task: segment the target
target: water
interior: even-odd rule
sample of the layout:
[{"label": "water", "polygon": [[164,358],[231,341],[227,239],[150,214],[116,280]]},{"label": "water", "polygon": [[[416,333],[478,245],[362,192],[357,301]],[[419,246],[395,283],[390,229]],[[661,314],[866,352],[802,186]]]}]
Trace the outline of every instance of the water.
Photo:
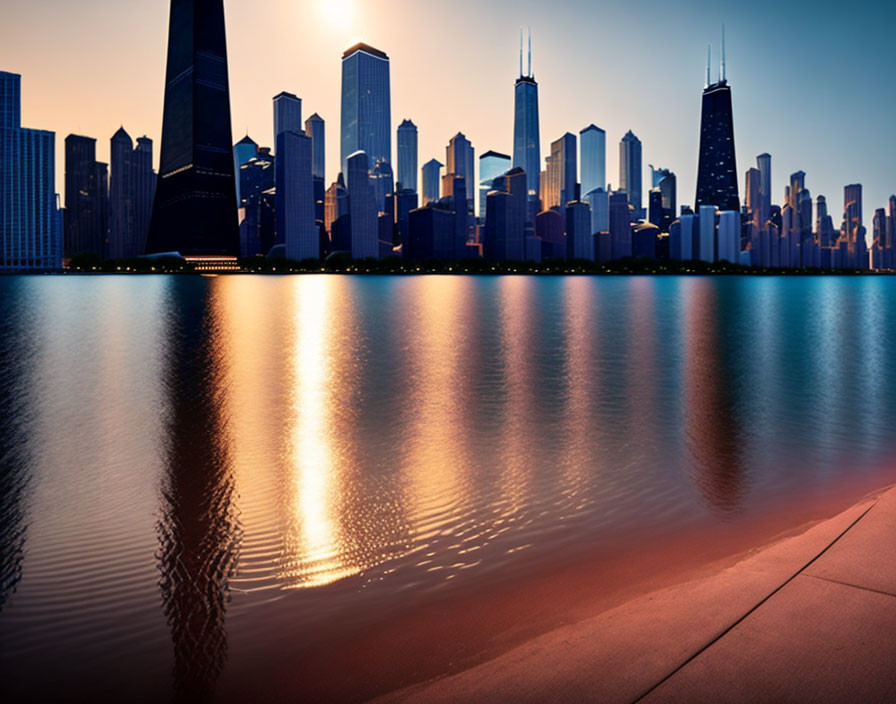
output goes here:
[{"label": "water", "polygon": [[[895,278],[285,277],[0,277],[0,677],[16,700],[66,699],[165,700],[227,699],[241,682],[277,662],[288,672],[310,652],[331,649],[335,657],[370,659],[353,633],[378,631],[412,613],[613,545],[691,530],[718,532],[749,523],[781,500],[839,490],[846,480],[883,481],[896,445]],[[326,683],[309,684],[307,668],[278,691],[326,692]]]}]

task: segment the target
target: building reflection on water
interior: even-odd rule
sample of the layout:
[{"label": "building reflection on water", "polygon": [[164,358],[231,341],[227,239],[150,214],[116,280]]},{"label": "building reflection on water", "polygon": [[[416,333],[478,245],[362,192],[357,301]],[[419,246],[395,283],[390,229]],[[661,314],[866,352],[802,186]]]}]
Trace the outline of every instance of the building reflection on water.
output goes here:
[{"label": "building reflection on water", "polygon": [[686,395],[685,430],[688,444],[696,463],[693,473],[695,483],[709,505],[718,512],[729,514],[739,510],[747,489],[744,472],[744,428],[738,417],[736,368],[737,358],[731,344],[731,328],[738,324],[733,309],[724,309],[719,299],[718,285],[709,280],[697,279],[687,283],[691,287],[687,312]]},{"label": "building reflection on water", "polygon": [[171,297],[165,387],[168,403],[167,468],[162,487],[162,511],[158,525],[160,588],[173,643],[175,699],[181,702],[208,701],[213,698],[215,685],[227,659],[226,606],[229,596],[229,583],[237,563],[241,531],[235,507],[234,486],[226,419],[223,408],[225,364],[215,289],[200,282],[173,280],[170,286],[196,288],[191,291],[177,290]]},{"label": "building reflection on water", "polygon": [[28,336],[25,312],[22,308],[11,305],[0,318],[0,422],[0,612],[21,581],[27,531],[27,493],[30,482],[32,460],[29,451],[29,436],[27,428],[31,413],[28,400],[28,385],[29,373],[35,351]]}]

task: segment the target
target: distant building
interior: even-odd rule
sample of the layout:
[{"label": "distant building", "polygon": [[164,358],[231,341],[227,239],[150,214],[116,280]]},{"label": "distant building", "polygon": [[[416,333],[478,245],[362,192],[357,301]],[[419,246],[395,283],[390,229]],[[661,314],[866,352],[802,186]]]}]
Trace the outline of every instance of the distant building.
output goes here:
[{"label": "distant building", "polygon": [[620,259],[632,256],[632,243],[631,236],[632,232],[630,208],[627,193],[623,191],[611,194],[609,198],[609,223],[611,259]]},{"label": "distant building", "polygon": [[416,192],[418,187],[417,171],[418,167],[418,130],[415,124],[410,120],[406,119],[399,126],[397,132],[397,180],[401,187]]},{"label": "distant building", "polygon": [[152,141],[145,137],[138,139],[136,149],[124,128],[120,128],[112,138],[110,145],[109,200],[108,256],[114,259],[133,258],[142,255],[145,250],[155,186],[155,174],[152,170]]},{"label": "distant building", "polygon": [[304,133],[287,130],[280,133],[277,137],[276,166],[276,222],[278,243],[285,243],[287,259],[297,261],[320,258],[320,241],[319,230],[316,224],[313,185],[313,140]]},{"label": "distant building", "polygon": [[527,179],[524,170],[515,167],[505,175],[494,178],[494,188],[487,196],[487,212],[483,248],[485,258],[492,261],[524,261],[526,257],[525,245],[526,239],[526,218],[528,207]]},{"label": "distant building", "polygon": [[566,204],[578,200],[577,193],[577,177],[578,173],[577,160],[576,138],[572,133],[567,133],[551,144],[551,153],[546,170],[546,191],[544,196],[545,209],[559,208],[561,214],[565,214]]},{"label": "distant building", "polygon": [[240,171],[243,165],[247,163],[252,158],[256,157],[258,153],[258,144],[247,135],[233,147],[234,159],[234,164],[236,183],[237,207],[240,207],[242,199],[240,188]]},{"label": "distant building", "polygon": [[609,193],[602,188],[598,188],[588,193],[584,196],[583,200],[588,203],[591,209],[592,234],[609,233]]},{"label": "distant building", "polygon": [[537,237],[542,241],[542,260],[556,259],[561,260],[566,258],[567,250],[565,233],[566,225],[565,217],[555,210],[547,210],[538,214],[535,224]]},{"label": "distant building", "polygon": [[302,100],[294,94],[287,92],[282,92],[273,98],[274,137],[275,141],[280,134],[286,131],[291,131],[297,133],[303,132],[302,107]]},{"label": "distant building", "polygon": [[606,132],[592,124],[581,131],[579,136],[580,144],[581,192],[587,194],[597,189],[606,189],[607,185],[606,172]]},{"label": "distant building", "polygon": [[27,270],[56,270],[62,267],[62,235],[58,220],[57,197],[54,192],[55,178],[55,133],[21,127],[21,75],[0,71],[0,271]]},{"label": "distant building", "polygon": [[595,260],[594,239],[591,226],[591,210],[588,204],[580,201],[573,201],[568,203],[565,209],[566,225],[567,258],[593,261]]},{"label": "distant building", "polygon": [[275,171],[275,160],[268,148],[259,148],[257,155],[241,166],[239,177],[240,181],[242,221],[240,225],[240,255],[244,257],[266,256],[274,246],[276,241],[275,223],[276,193],[274,189]]},{"label": "distant building", "polygon": [[510,156],[493,151],[489,151],[479,157],[479,217],[487,220],[487,194],[494,189],[494,179],[510,171],[512,160]]},{"label": "distant building", "polygon": [[736,211],[722,211],[719,215],[717,257],[717,261],[726,261],[737,265],[740,260],[741,222],[740,213]]},{"label": "distant building", "polygon": [[441,171],[443,165],[435,159],[432,159],[422,167],[423,206],[426,206],[429,202],[438,201],[440,197]]},{"label": "distant building", "polygon": [[866,238],[866,230],[863,223],[863,189],[861,184],[853,184],[844,187],[844,216],[843,225],[841,229],[843,241],[845,242],[848,261],[844,268],[868,269],[868,259]]},{"label": "distant building", "polygon": [[362,42],[345,51],[342,58],[341,137],[341,168],[344,173],[348,173],[348,158],[358,151],[364,151],[371,171],[379,162],[391,163],[391,93],[389,57],[383,52]]},{"label": "distant building", "polygon": [[540,198],[539,176],[541,165],[539,115],[538,84],[535,80],[532,65],[531,33],[529,39],[529,52],[528,71],[523,75],[523,56],[522,35],[520,45],[520,75],[515,84],[514,95],[513,167],[522,169],[527,175],[527,188],[529,200],[536,205],[529,208],[530,213],[537,212],[537,204]]},{"label": "distant building", "polygon": [[388,162],[378,162],[372,169],[370,173],[371,183],[374,189],[376,208],[378,213],[390,211],[387,203],[388,199],[394,192],[395,185],[393,172],[391,166]]},{"label": "distant building", "polygon": [[418,208],[419,201],[418,194],[413,190],[409,188],[404,188],[396,193],[395,200],[395,219],[398,235],[398,239],[402,246],[405,252],[408,245],[410,232],[409,227],[409,222],[410,212]]},{"label": "distant building", "polygon": [[326,130],[325,121],[317,113],[313,113],[304,123],[304,134],[312,140],[312,177],[323,182],[326,176]]},{"label": "distant building", "polygon": [[[452,185],[455,178],[463,178],[466,184],[475,184],[475,151],[471,143],[462,133],[457,133],[450,141],[446,149],[446,173],[443,179],[443,196],[453,196]],[[474,214],[474,207],[473,188],[469,187],[467,195],[467,207],[470,214]]]},{"label": "distant building", "polygon": [[374,190],[369,173],[369,160],[367,154],[360,150],[347,158],[347,181],[349,201],[349,212],[351,232],[351,256],[356,259],[375,258],[379,257],[377,207]]},{"label": "distant building", "polygon": [[642,162],[642,143],[632,131],[628,131],[620,143],[620,172],[619,177],[620,189],[628,195],[628,203],[634,208],[636,217],[643,217],[643,204],[642,191],[643,185]]},{"label": "distant building", "polygon": [[700,206],[698,215],[699,219],[698,223],[699,231],[697,241],[698,245],[695,250],[694,255],[694,259],[698,259],[704,262],[711,263],[716,262],[716,242],[717,210],[715,206],[707,205]]},{"label": "distant building", "polygon": [[65,141],[65,251],[67,257],[88,254],[93,254],[101,258],[106,255],[108,197],[105,165],[96,161],[96,139],[75,135],[69,135]]},{"label": "distant building", "polygon": [[725,73],[724,41],[723,40],[722,74],[718,83],[711,83],[709,66],[707,66],[707,84],[703,94],[696,200],[696,207],[711,205],[725,211],[740,211],[740,205],[733,125],[732,95]]}]

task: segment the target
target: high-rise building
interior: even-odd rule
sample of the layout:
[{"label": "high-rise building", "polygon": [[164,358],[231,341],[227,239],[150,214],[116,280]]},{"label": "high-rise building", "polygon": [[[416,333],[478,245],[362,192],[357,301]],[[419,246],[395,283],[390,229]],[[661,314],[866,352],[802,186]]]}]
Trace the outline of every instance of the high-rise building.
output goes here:
[{"label": "high-rise building", "polygon": [[146,251],[147,239],[149,232],[157,183],[157,176],[153,168],[153,142],[149,137],[144,136],[137,139],[137,143],[131,158],[131,186],[133,190],[134,208],[134,217],[132,238],[130,244],[132,256],[138,256]]},{"label": "high-rise building", "polygon": [[722,59],[722,72],[718,83],[711,83],[709,64],[707,68],[707,84],[703,92],[696,200],[696,207],[708,205],[717,206],[720,210],[739,211],[740,205],[733,125],[732,95],[725,71],[724,39],[723,38]]},{"label": "high-rise building", "polygon": [[323,182],[326,176],[326,164],[325,121],[316,112],[305,121],[304,132],[312,141],[312,177]]},{"label": "high-rise building", "polygon": [[483,252],[486,259],[493,261],[525,261],[526,218],[528,209],[528,183],[525,172],[519,168],[513,168],[505,174],[494,178],[493,183],[494,189],[487,194],[487,213],[483,246]]},{"label": "high-rise building", "polygon": [[372,169],[370,174],[371,182],[374,188],[376,206],[378,213],[386,212],[391,213],[392,209],[389,205],[388,198],[394,194],[394,178],[391,166],[388,162],[378,162]]},{"label": "high-rise building", "polygon": [[247,135],[239,141],[233,148],[234,157],[235,183],[237,198],[237,208],[241,207],[242,200],[240,178],[240,171],[243,165],[247,163],[258,154],[258,144]]},{"label": "high-rise building", "polygon": [[277,137],[276,162],[276,216],[277,242],[286,245],[286,258],[295,261],[320,258],[320,242],[319,231],[315,221],[315,212],[313,188],[313,140],[304,133],[288,130],[280,133]]},{"label": "high-rise building", "polygon": [[667,168],[654,168],[651,164],[651,181],[653,188],[659,191],[659,218],[655,224],[660,228],[661,232],[666,232],[677,214],[677,176]]},{"label": "high-rise building", "polygon": [[624,191],[611,194],[609,198],[609,223],[611,259],[620,259],[632,256],[631,222],[630,207],[628,199],[628,194]]},{"label": "high-rise building", "polygon": [[717,254],[717,261],[727,261],[733,264],[738,264],[740,255],[741,227],[740,213],[735,211],[723,211],[719,214]]},{"label": "high-rise building", "polygon": [[594,240],[591,224],[591,209],[587,203],[579,201],[571,201],[565,206],[566,223],[567,259],[575,259],[595,261]]},{"label": "high-rise building", "polygon": [[[455,178],[463,178],[466,184],[475,184],[475,151],[471,143],[462,133],[457,133],[450,141],[446,149],[446,173],[443,179],[443,197],[453,195],[452,185]],[[467,188],[467,207],[470,214],[474,213],[473,188]]]},{"label": "high-rise building", "polygon": [[852,184],[846,186],[844,190],[844,220],[842,230],[842,235],[847,246],[849,261],[848,268],[866,269],[868,265],[867,256],[866,230],[863,224],[863,189],[861,184]]},{"label": "high-rise building", "polygon": [[402,188],[416,192],[418,181],[417,177],[418,161],[418,131],[416,126],[411,120],[406,119],[399,126],[397,132],[397,179]]},{"label": "high-rise building", "polygon": [[101,258],[106,255],[107,204],[107,194],[104,168],[96,160],[96,139],[75,135],[69,135],[65,141],[65,252],[68,257],[87,254],[93,254]]},{"label": "high-rise building", "polygon": [[109,242],[108,253],[111,258],[118,259],[131,256],[127,241],[132,231],[133,213],[133,200],[131,185],[131,158],[133,150],[133,143],[131,138],[122,126],[110,139],[109,208]]},{"label": "high-rise building", "polygon": [[341,170],[347,173],[349,157],[359,151],[366,152],[370,171],[380,162],[391,162],[391,107],[390,64],[389,58],[385,53],[366,44],[360,43],[345,51],[342,58],[341,137]]},{"label": "high-rise building", "polygon": [[58,223],[57,198],[54,192],[55,174],[55,133],[21,127],[21,75],[0,71],[0,270],[54,270],[62,267],[62,239]]},{"label": "high-rise building", "polygon": [[620,142],[620,163],[619,188],[627,194],[629,204],[634,208],[636,217],[643,217],[643,205],[642,190],[643,186],[642,163],[642,143],[630,129]]},{"label": "high-rise building", "polygon": [[702,205],[698,211],[698,225],[699,229],[698,233],[697,246],[694,253],[696,259],[704,262],[711,263],[716,262],[716,250],[717,222],[718,212],[716,207],[711,205]]},{"label": "high-rise building", "polygon": [[301,133],[303,129],[302,112],[302,100],[294,94],[287,92],[281,92],[273,98],[274,141],[276,146],[277,137],[283,132],[290,131],[297,133]]},{"label": "high-rise building", "polygon": [[764,227],[770,214],[772,193],[772,158],[770,154],[765,153],[757,156],[757,167],[760,173],[759,191],[761,200],[760,225]]},{"label": "high-rise building", "polygon": [[349,210],[351,233],[351,256],[356,259],[375,258],[379,257],[377,208],[374,188],[371,182],[368,155],[361,150],[347,157],[347,181],[349,201]]},{"label": "high-rise building", "polygon": [[580,131],[581,192],[587,194],[599,188],[605,190],[607,186],[606,177],[606,132],[593,124]]},{"label": "high-rise building", "polygon": [[432,159],[422,167],[423,206],[425,207],[428,203],[440,200],[441,170],[443,166],[437,159]]},{"label": "high-rise building", "polygon": [[479,217],[487,220],[487,194],[494,189],[494,180],[511,170],[512,160],[510,156],[490,150],[479,157]]},{"label": "high-rise building", "polygon": [[551,155],[547,163],[546,186],[546,191],[543,195],[545,208],[559,208],[561,214],[565,214],[566,204],[578,200],[577,193],[577,169],[576,137],[568,132],[551,144]]},{"label": "high-rise building", "polygon": [[324,216],[326,189],[326,164],[325,153],[326,149],[325,120],[315,113],[305,121],[305,133],[312,141],[312,179],[313,197],[315,209],[315,220],[323,222]]},{"label": "high-rise building", "polygon": [[160,169],[147,248],[150,253],[177,251],[184,255],[222,254],[235,256],[239,251],[239,231],[237,217],[224,11],[223,0],[171,0],[167,72],[162,134]]},{"label": "high-rise building", "polygon": [[583,200],[588,203],[591,209],[592,234],[596,235],[600,233],[604,233],[609,232],[609,193],[602,188],[598,188],[585,195]]},{"label": "high-rise building", "polygon": [[514,125],[513,140],[513,167],[523,169],[527,175],[527,188],[529,200],[535,203],[536,207],[530,207],[530,212],[537,212],[537,206],[540,196],[539,174],[541,166],[538,88],[532,67],[531,33],[529,39],[529,50],[528,73],[523,73],[523,48],[521,35],[520,58],[520,75],[515,84]]},{"label": "high-rise building", "polygon": [[275,218],[276,207],[275,174],[275,160],[269,148],[259,148],[257,155],[241,166],[239,177],[244,217],[240,227],[240,254],[244,257],[251,257],[259,255],[267,255],[276,243]]}]

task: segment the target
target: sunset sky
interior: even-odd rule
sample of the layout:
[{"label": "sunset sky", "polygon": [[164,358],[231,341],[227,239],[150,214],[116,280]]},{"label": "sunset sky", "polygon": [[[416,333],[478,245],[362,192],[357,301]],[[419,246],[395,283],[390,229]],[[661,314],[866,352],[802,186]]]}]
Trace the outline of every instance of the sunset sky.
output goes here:
[{"label": "sunset sky", "polygon": [[[828,4],[804,0],[739,2],[644,0],[544,0],[424,2],[408,0],[226,0],[234,140],[248,133],[263,146],[272,144],[271,98],[284,89],[302,97],[305,117],[316,111],[327,121],[327,180],[334,180],[338,166],[340,56],[347,47],[362,39],[391,55],[393,126],[410,117],[420,129],[420,161],[445,158],[445,144],[457,131],[465,132],[479,155],[490,149],[510,153],[512,146],[513,83],[518,73],[519,27],[531,27],[540,92],[543,156],[552,140],[594,123],[608,131],[608,180],[618,184],[618,141],[631,128],[644,142],[645,182],[649,177],[648,164],[670,168],[679,175],[679,203],[693,204],[696,175],[700,96],[704,81],[707,43],[713,42],[716,76],[721,23],[727,23],[728,76],[733,88],[739,178],[764,150],[773,155],[775,201],[780,203],[789,173],[804,169],[812,195],[826,194],[838,225],[845,183],[865,184],[865,220],[870,232],[872,214],[896,189],[896,143],[893,138],[896,5],[890,1]],[[63,179],[62,142],[69,132],[98,138],[98,159],[108,160],[110,136],[122,124],[134,138],[143,134],[153,137],[158,161],[168,17],[168,0],[31,0],[6,4],[0,31],[0,69],[23,74],[23,125],[57,132],[57,183],[61,193]]]}]

